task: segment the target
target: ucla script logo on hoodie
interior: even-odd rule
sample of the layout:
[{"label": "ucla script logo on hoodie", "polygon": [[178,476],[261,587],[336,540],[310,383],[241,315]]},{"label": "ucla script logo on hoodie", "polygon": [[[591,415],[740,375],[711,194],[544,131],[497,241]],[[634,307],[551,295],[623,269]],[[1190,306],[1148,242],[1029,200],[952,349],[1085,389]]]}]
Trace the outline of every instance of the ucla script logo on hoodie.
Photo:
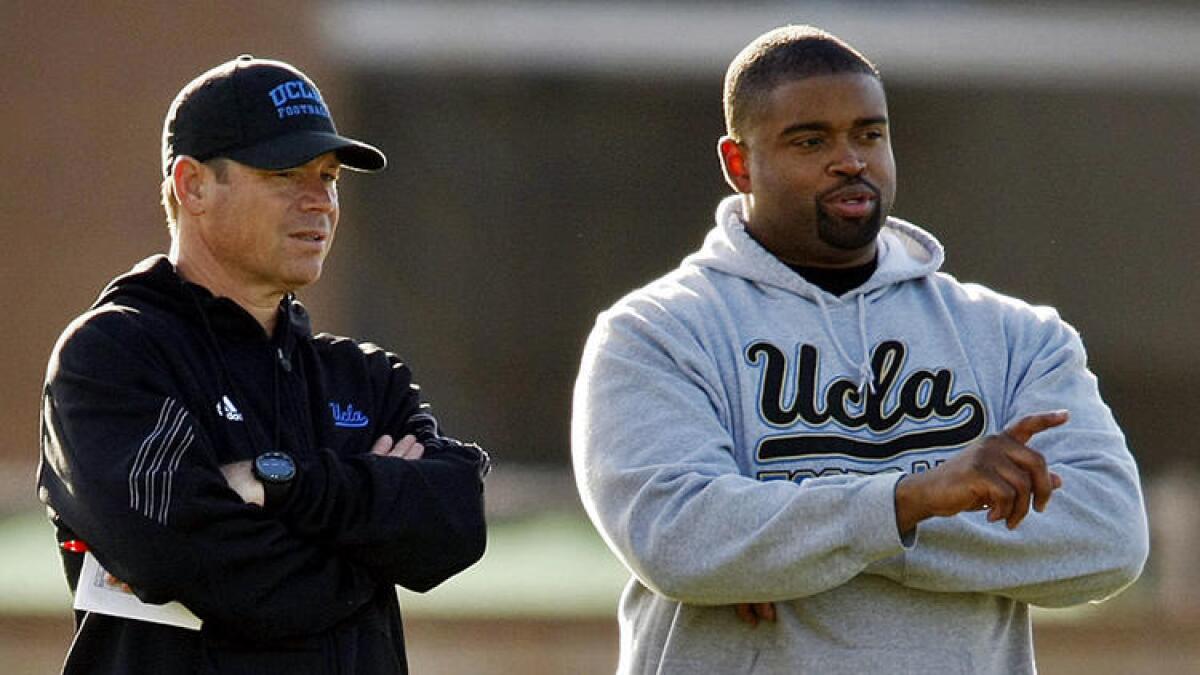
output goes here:
[{"label": "ucla script logo on hoodie", "polygon": [[[759,416],[768,426],[788,432],[767,434],[758,441],[755,458],[760,466],[787,463],[787,468],[759,471],[759,480],[786,479],[797,481],[816,476],[901,470],[922,471],[942,461],[928,458],[929,451],[963,446],[981,435],[986,427],[986,413],[979,397],[970,393],[954,394],[954,375],[952,370],[915,370],[900,380],[907,350],[900,341],[884,341],[875,348],[871,358],[872,387],[863,387],[847,378],[833,380],[821,393],[819,378],[819,353],[815,346],[802,344],[794,364],[780,348],[763,340],[748,345],[744,356],[750,364],[761,369],[758,402]],[[902,457],[913,457],[910,467],[900,467],[894,461]],[[790,373],[794,379],[794,387],[785,386]]]}]

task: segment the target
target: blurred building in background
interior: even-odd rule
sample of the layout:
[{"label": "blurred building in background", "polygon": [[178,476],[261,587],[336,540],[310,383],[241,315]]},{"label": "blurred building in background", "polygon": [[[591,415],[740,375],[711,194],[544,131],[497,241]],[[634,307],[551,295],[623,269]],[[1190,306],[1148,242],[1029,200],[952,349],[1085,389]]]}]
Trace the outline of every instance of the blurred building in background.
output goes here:
[{"label": "blurred building in background", "polygon": [[1055,305],[1085,336],[1097,373],[1144,466],[1151,471],[1188,456],[1194,442],[1184,420],[1197,398],[1188,386],[1200,369],[1200,350],[1191,348],[1200,322],[1200,302],[1185,301],[1196,284],[1191,253],[1200,247],[1199,200],[1181,189],[1200,180],[1200,136],[1191,132],[1200,104],[1194,84],[1200,63],[1200,13],[1101,11],[1010,9],[998,3],[843,3],[813,6],[655,2],[619,4],[336,4],[317,12],[328,58],[345,75],[340,81],[362,132],[388,149],[395,160],[387,179],[356,181],[349,230],[334,268],[355,275],[352,326],[404,347],[418,366],[437,368],[422,377],[453,422],[497,447],[502,457],[545,463],[566,460],[569,394],[582,344],[596,311],[667,269],[700,244],[725,187],[716,159],[715,142],[722,133],[721,78],[731,56],[767,26],[809,20],[847,38],[877,62],[888,85],[899,179],[896,214],[928,227],[947,244],[949,272],[1034,301]]},{"label": "blurred building in background", "polygon": [[1200,375],[1200,350],[1194,348],[1200,317],[1193,251],[1200,248],[1197,133],[1200,11],[1126,3],[1083,11],[1074,3],[1046,4],[1035,12],[1002,2],[781,4],[697,2],[527,2],[516,3],[232,3],[200,6],[110,2],[78,6],[5,3],[0,10],[9,66],[3,75],[8,239],[3,269],[10,345],[4,357],[1,458],[20,463],[34,455],[37,391],[53,338],[110,277],[168,244],[158,199],[160,121],[178,86],[205,68],[243,51],[295,61],[323,85],[343,127],[384,147],[393,162],[387,173],[345,180],[343,225],[324,281],[305,293],[321,328],[374,338],[412,360],[437,409],[456,433],[479,438],[509,462],[565,463],[570,393],[583,339],[596,312],[698,246],[724,193],[714,145],[723,131],[720,100],[723,67],[744,43],[773,24],[810,21],[846,37],[880,65],[888,86],[900,183],[895,213],[929,228],[947,244],[949,272],[1055,307],[1083,333],[1103,387],[1148,474],[1189,459],[1196,445],[1186,420],[1197,399],[1189,384]]},{"label": "blurred building in background", "polygon": [[[700,244],[725,187],[714,150],[722,132],[721,81],[728,60],[752,37],[783,22],[817,24],[849,40],[880,66],[888,89],[899,184],[895,214],[932,230],[948,248],[947,272],[1036,302],[1054,305],[1083,335],[1104,394],[1126,430],[1155,504],[1178,514],[1196,510],[1197,443],[1191,423],[1200,377],[1200,302],[1194,251],[1199,250],[1200,118],[1200,10],[1194,2],[1013,2],[903,2],[772,3],[699,1],[599,2],[370,2],[42,3],[0,2],[0,46],[8,65],[0,76],[6,242],[1,268],[8,347],[0,355],[5,386],[0,392],[0,455],[4,511],[37,508],[32,492],[40,383],[53,340],[108,279],[169,244],[159,201],[161,120],[178,87],[205,68],[245,52],[294,62],[320,83],[342,130],[383,147],[392,164],[386,173],[344,180],[342,226],[323,282],[303,294],[320,329],[376,340],[407,358],[448,430],[492,448],[500,466],[568,470],[570,395],[582,344],[595,315],[625,292],[665,272]],[[1195,581],[1194,524],[1155,521],[1155,575]],[[1198,611],[1196,586],[1179,581],[1160,597],[1184,614]]]}]

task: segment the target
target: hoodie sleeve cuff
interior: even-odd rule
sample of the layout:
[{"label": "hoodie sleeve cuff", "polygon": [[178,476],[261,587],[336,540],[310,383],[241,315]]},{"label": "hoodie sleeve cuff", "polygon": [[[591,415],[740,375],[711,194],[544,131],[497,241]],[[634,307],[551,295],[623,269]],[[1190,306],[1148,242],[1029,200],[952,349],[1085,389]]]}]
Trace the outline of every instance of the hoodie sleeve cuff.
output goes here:
[{"label": "hoodie sleeve cuff", "polygon": [[856,505],[864,527],[862,543],[869,559],[877,559],[896,555],[911,547],[915,541],[915,531],[902,538],[898,529],[896,519],[895,492],[896,486],[903,474],[897,473],[887,473],[868,477]]}]

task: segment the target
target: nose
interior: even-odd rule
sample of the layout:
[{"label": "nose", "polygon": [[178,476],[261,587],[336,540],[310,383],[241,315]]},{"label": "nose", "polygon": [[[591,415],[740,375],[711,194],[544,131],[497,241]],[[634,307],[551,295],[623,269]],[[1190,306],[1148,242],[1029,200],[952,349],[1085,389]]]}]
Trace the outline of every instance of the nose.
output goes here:
[{"label": "nose", "polygon": [[830,174],[842,177],[856,177],[864,173],[867,167],[866,160],[852,147],[848,146],[840,149],[829,165],[828,170]]},{"label": "nose", "polygon": [[319,175],[305,180],[302,205],[305,210],[324,213],[331,213],[337,206],[337,197],[335,185],[325,181]]}]

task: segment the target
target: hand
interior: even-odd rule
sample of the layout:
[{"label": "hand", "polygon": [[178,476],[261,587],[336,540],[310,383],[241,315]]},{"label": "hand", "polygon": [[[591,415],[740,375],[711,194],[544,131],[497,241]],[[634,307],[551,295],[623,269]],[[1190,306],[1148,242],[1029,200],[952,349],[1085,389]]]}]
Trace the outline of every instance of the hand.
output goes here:
[{"label": "hand", "polygon": [[108,586],[116,588],[126,593],[130,594],[134,593],[131,587],[126,583],[122,581],[110,573],[105,573],[105,582]]},{"label": "hand", "polygon": [[1043,456],[1026,445],[1039,432],[1064,424],[1068,418],[1066,410],[1030,415],[1020,419],[1000,434],[988,436],[975,442],[949,460],[934,469],[904,477],[897,485],[895,494],[897,525],[901,533],[908,533],[922,520],[935,516],[951,516],[967,510],[989,510],[988,522],[1004,520],[1010,530],[1016,528],[1028,513],[1031,501],[1035,511],[1042,512],[1054,491],[1062,486],[1061,478],[1049,470]]},{"label": "hand", "polygon": [[405,436],[393,444],[393,438],[389,435],[385,434],[378,439],[371,449],[371,453],[380,456],[412,460],[422,459],[424,452],[424,446],[416,440],[415,436],[410,434]]},{"label": "hand", "polygon": [[245,460],[229,464],[222,465],[220,469],[228,485],[242,498],[245,503],[255,504],[261,507],[265,502],[265,493],[263,485],[253,473],[251,460]]},{"label": "hand", "polygon": [[764,603],[742,603],[735,606],[735,611],[739,619],[747,623],[753,628],[757,627],[760,619],[774,623],[776,620],[776,610],[774,604],[770,602]]}]

